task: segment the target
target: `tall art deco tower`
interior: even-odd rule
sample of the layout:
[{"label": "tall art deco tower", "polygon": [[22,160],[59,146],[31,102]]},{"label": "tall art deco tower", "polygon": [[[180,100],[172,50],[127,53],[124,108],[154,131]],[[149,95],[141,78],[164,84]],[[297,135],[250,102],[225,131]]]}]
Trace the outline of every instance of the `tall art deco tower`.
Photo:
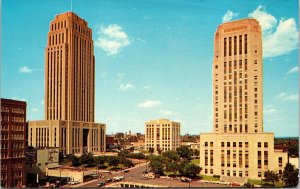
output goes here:
[{"label": "tall art deco tower", "polygon": [[45,51],[45,120],[29,122],[28,139],[28,144],[35,147],[58,147],[60,152],[64,154],[90,152],[101,152],[105,151],[105,142],[106,124],[94,123],[95,75],[95,68],[94,47],[92,37],[92,31],[88,26],[87,22],[72,12],[66,12],[55,16],[54,20],[50,22],[47,44]]},{"label": "tall art deco tower", "polygon": [[47,120],[68,120],[94,122],[94,105],[95,75],[95,62],[93,49],[92,30],[87,26],[87,22],[71,12],[67,12],[67,13],[56,16],[55,20],[51,21],[48,36],[48,40],[45,55],[45,116]]},{"label": "tall art deco tower", "polygon": [[213,175],[221,175],[221,180],[233,182],[235,178],[240,181],[239,177],[246,178],[261,179],[265,170],[276,170],[281,174],[287,160],[287,154],[281,151],[274,150],[274,133],[269,133],[263,132],[263,76],[262,45],[262,37],[261,28],[258,21],[254,19],[248,18],[240,20],[224,23],[218,27],[215,34],[213,63],[212,67],[213,71],[213,133],[204,133],[200,135],[200,155],[200,166],[204,169],[202,174]]}]

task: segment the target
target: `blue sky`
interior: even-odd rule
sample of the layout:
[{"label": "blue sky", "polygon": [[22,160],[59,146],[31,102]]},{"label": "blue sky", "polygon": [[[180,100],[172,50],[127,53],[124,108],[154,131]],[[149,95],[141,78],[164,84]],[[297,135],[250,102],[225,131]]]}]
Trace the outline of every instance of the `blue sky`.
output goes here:
[{"label": "blue sky", "polygon": [[[107,123],[107,134],[130,131],[135,132],[144,132],[144,122],[154,119],[165,118],[182,122],[182,134],[188,133],[193,134],[212,131],[212,75],[213,43],[214,33],[218,25],[227,21],[249,17],[253,17],[259,20],[263,30],[264,59],[263,63],[264,77],[264,131],[274,131],[276,136],[298,136],[299,130],[299,108],[298,81],[299,73],[298,62],[299,40],[298,1],[223,1],[149,0],[129,0],[125,1],[117,0],[73,0],[73,11],[88,22],[89,27],[93,30],[94,50],[96,61],[96,99],[95,121]],[[2,0],[2,48],[1,87],[2,97],[23,100],[27,100],[27,120],[44,120],[44,53],[50,21],[54,19],[55,15],[63,12],[70,11],[70,0]]]}]

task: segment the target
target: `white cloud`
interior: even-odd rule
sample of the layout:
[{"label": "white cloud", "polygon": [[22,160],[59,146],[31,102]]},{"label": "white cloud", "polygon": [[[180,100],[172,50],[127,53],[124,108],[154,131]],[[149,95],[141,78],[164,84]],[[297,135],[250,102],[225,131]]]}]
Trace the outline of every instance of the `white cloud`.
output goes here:
[{"label": "white cloud", "polygon": [[30,73],[34,70],[30,69],[28,66],[24,66],[19,68],[20,73]]},{"label": "white cloud", "polygon": [[161,110],[160,113],[161,114],[165,116],[170,116],[177,115],[177,113],[169,110]]},{"label": "white cloud", "polygon": [[277,99],[278,99],[282,101],[295,101],[299,99],[299,95],[297,94],[287,94],[283,92],[281,93],[274,98]]},{"label": "white cloud", "polygon": [[151,87],[147,85],[142,88],[146,90],[151,88]]},{"label": "white cloud", "polygon": [[266,32],[271,30],[275,27],[277,23],[277,19],[272,15],[266,12],[265,10],[265,6],[259,5],[253,12],[248,15],[250,17],[254,18],[258,20],[262,28],[263,32]]},{"label": "white cloud", "polygon": [[240,14],[238,13],[234,13],[234,12],[230,10],[229,9],[223,17],[222,16],[222,20],[223,24],[225,22],[231,21],[233,18],[238,16]]},{"label": "white cloud", "polygon": [[162,105],[161,104],[161,102],[157,100],[147,100],[138,104],[138,107],[143,108],[154,107]]},{"label": "white cloud", "polygon": [[38,109],[36,108],[34,108],[30,111],[34,112],[38,112]]},{"label": "white cloud", "polygon": [[270,105],[268,105],[264,107],[263,112],[264,114],[269,115],[274,115],[277,111],[277,109]]},{"label": "white cloud", "polygon": [[262,28],[263,34],[263,54],[264,58],[280,56],[280,55],[287,54],[294,50],[298,48],[299,38],[299,32],[297,28],[295,18],[289,18],[287,19],[281,18],[278,23],[277,19],[272,15],[266,12],[266,8],[260,4],[255,10],[247,16],[254,18],[258,20]]},{"label": "white cloud", "polygon": [[292,68],[286,73],[289,74],[298,73],[299,72],[299,68],[300,67],[296,66]]},{"label": "white cloud", "polygon": [[121,84],[119,87],[120,90],[123,91],[127,91],[134,88],[134,86],[132,84],[128,83],[126,84]]},{"label": "white cloud", "polygon": [[108,56],[118,54],[121,49],[127,46],[131,43],[129,39],[127,34],[123,31],[122,27],[116,24],[110,24],[110,25],[106,27],[102,27],[102,25],[99,32],[98,31],[99,36],[97,40],[95,42],[95,46],[99,47],[104,50],[107,54]]}]

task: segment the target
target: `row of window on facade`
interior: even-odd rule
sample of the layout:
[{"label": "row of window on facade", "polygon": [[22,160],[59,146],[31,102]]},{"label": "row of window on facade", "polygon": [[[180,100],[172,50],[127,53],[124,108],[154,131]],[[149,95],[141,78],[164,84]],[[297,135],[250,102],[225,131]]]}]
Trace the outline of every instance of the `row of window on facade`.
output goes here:
[{"label": "row of window on facade", "polygon": [[[232,170],[227,170],[226,173],[227,176],[234,176],[243,177],[243,171],[238,171],[234,170],[230,171]],[[204,169],[204,172],[207,174],[214,174],[213,169]],[[244,171],[244,176],[247,177],[248,177],[248,171]],[[221,172],[222,175],[225,175],[225,170],[222,169]]]},{"label": "row of window on facade", "polygon": [[[224,53],[224,57],[226,57],[227,55],[227,46],[228,48],[228,56],[236,55],[237,55],[237,50],[239,55],[243,54],[243,50],[246,55],[248,50],[247,47],[247,34],[245,34],[244,37],[244,49],[242,48],[243,44],[243,37],[242,35],[236,36],[225,38],[224,39],[224,49],[223,47]],[[233,39],[233,49],[232,46],[232,37]],[[239,41],[238,45],[237,43],[237,37]],[[228,40],[228,47],[227,44],[227,38]],[[240,48],[238,49],[237,49],[237,45]]]},{"label": "row of window on facade", "polygon": [[[13,169],[22,169],[24,164],[21,162],[13,162],[15,163],[11,165]],[[8,170],[8,165],[7,164],[3,164],[2,162],[1,167],[1,171],[5,171]]]},{"label": "row of window on facade", "polygon": [[[74,30],[81,34],[85,35],[89,37],[91,37],[91,32],[87,29],[86,28],[81,26],[81,25],[74,22],[72,22],[73,26],[72,24]],[[63,29],[68,27],[69,26],[69,22],[65,21],[57,21],[59,22],[55,22],[51,24],[51,29],[49,30],[53,31]]]},{"label": "row of window on facade", "polygon": [[[225,145],[226,143],[226,147],[237,147],[238,144],[238,147],[243,147],[243,142],[221,142],[221,147],[225,147]],[[214,143],[212,142],[204,142],[204,146],[207,147],[208,147],[208,143],[210,147],[213,147],[214,145]],[[260,148],[262,147],[262,142],[257,142],[257,147]],[[263,142],[263,146],[266,148],[268,148],[268,142]],[[250,145],[249,144],[248,142],[245,142],[245,146],[246,148]]]},{"label": "row of window on facade", "polygon": [[[9,121],[14,122],[24,123],[25,121],[24,117],[22,116],[10,116],[11,120]],[[3,115],[2,117],[2,121],[4,121],[8,122],[9,120],[9,116],[7,115]]]},{"label": "row of window on facade", "polygon": [[2,131],[8,131],[10,127],[11,131],[24,131],[25,127],[22,123],[22,125],[15,125],[17,124],[11,125],[9,128],[9,125],[4,123],[5,124],[2,124],[1,132]]},{"label": "row of window on facade", "polygon": [[[19,142],[18,144],[18,142],[14,142],[12,146],[13,149],[17,149],[24,148],[24,143],[23,142]],[[1,149],[8,149],[9,147],[9,146],[8,142],[2,141],[1,142]]]},{"label": "row of window on facade", "polygon": [[2,159],[7,158],[15,158],[24,157],[24,152],[22,151],[17,151],[15,152],[11,152],[12,154],[12,156],[10,157],[8,152],[1,152],[1,158],[4,158]]},{"label": "row of window on facade", "polygon": [[[11,134],[11,139],[14,140],[24,140],[24,134]],[[1,133],[1,139],[4,140],[8,140],[9,138],[9,134],[7,133]]]},{"label": "row of window on facade", "polygon": [[[24,108],[16,107],[12,107],[11,110],[12,113],[24,114],[25,113],[25,109]],[[9,107],[5,106],[2,106],[1,109],[2,112],[4,112],[8,113],[9,111]]]}]

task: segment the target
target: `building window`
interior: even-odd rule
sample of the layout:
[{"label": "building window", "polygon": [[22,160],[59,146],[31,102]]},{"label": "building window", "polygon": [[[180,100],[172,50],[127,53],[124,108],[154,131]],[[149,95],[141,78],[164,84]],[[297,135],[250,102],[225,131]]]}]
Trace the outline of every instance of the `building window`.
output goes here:
[{"label": "building window", "polygon": [[261,142],[258,142],[257,147],[261,148],[259,147],[261,147]]},{"label": "building window", "polygon": [[226,38],[224,38],[224,57],[226,57],[226,49],[227,43]]},{"label": "building window", "polygon": [[234,55],[238,54],[237,53],[237,36],[234,36]]},{"label": "building window", "polygon": [[282,167],[282,157],[278,157],[278,161],[279,167]]},{"label": "building window", "polygon": [[224,147],[224,142],[221,142],[221,147]]},{"label": "building window", "polygon": [[260,170],[258,173],[258,177],[262,177],[261,172]]},{"label": "building window", "polygon": [[268,142],[264,142],[264,147],[267,148],[268,148]]},{"label": "building window", "polygon": [[239,54],[242,54],[242,35],[239,35]]},{"label": "building window", "polygon": [[227,147],[230,147],[230,142],[227,142]]},{"label": "building window", "polygon": [[229,37],[229,56],[231,56],[232,46],[232,37]]},{"label": "building window", "polygon": [[208,142],[205,142],[205,147],[209,146],[208,145]]},{"label": "building window", "polygon": [[247,54],[247,34],[245,34],[244,39],[244,43],[245,46],[244,49],[245,47],[244,51],[245,49],[244,53]]}]

